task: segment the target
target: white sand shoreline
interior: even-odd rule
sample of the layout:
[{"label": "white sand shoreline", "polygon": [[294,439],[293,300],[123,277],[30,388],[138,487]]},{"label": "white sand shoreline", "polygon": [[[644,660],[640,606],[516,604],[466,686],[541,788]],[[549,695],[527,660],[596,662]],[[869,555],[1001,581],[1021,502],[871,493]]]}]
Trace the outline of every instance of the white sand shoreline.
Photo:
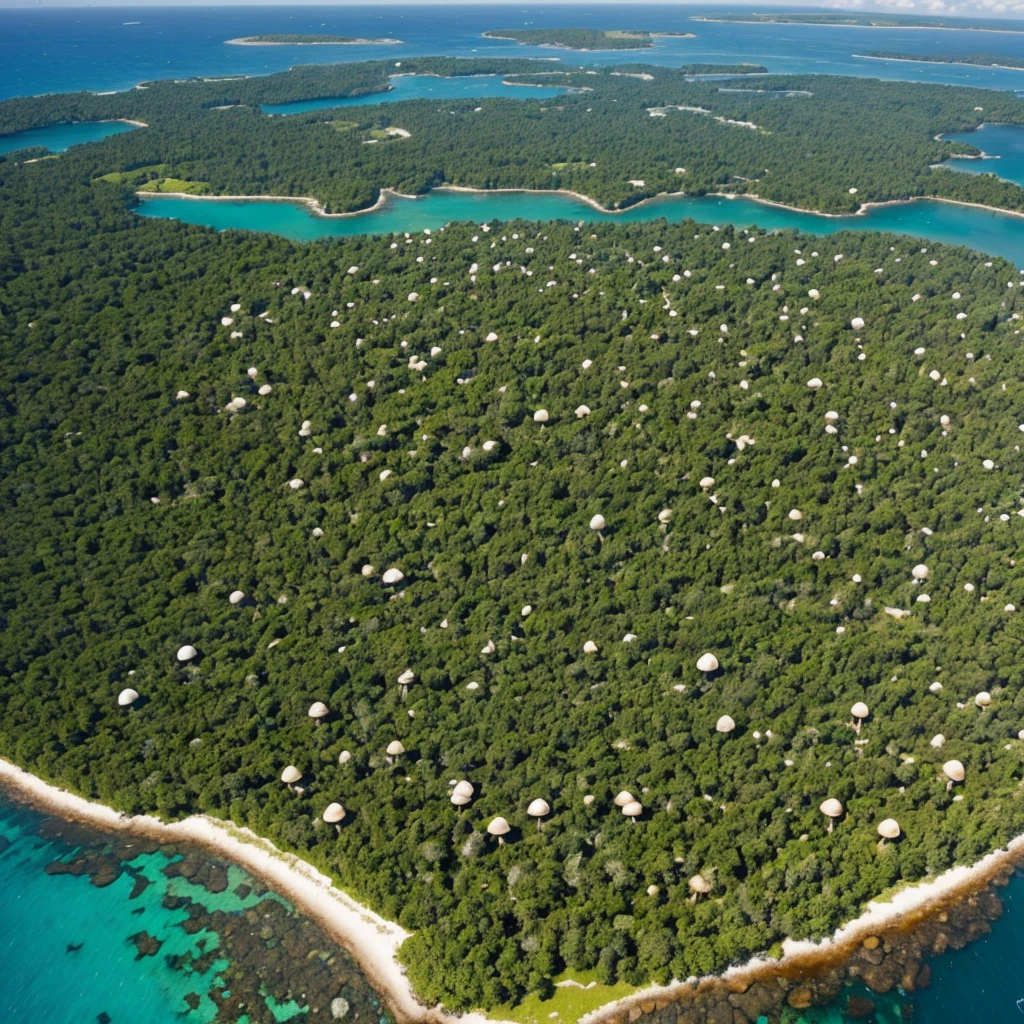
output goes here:
[{"label": "white sand shoreline", "polygon": [[318,40],[298,42],[278,41],[262,41],[257,37],[238,37],[223,41],[226,45],[249,46],[338,46],[403,44],[402,40],[394,38],[380,38],[376,39],[358,38],[339,40]]},{"label": "white sand shoreline", "polygon": [[[735,200],[748,200],[767,207],[773,207],[795,213],[834,219],[845,219],[866,216],[871,209],[913,204],[919,202],[935,202],[983,210],[1000,215],[1024,218],[1024,212],[937,196],[916,196],[903,199],[862,203],[856,211],[848,213],[831,213],[804,209],[760,197],[755,193],[709,192],[705,196]],[[327,213],[317,198],[249,195],[195,195],[179,192],[162,193],[137,191],[135,195],[142,199],[164,198],[181,198],[210,201],[261,202],[281,202],[307,205],[316,216],[326,218],[358,217],[381,209],[389,199],[416,200],[425,199],[426,195],[411,196],[386,187],[382,189],[375,203],[360,210],[340,213]],[[572,197],[605,214],[619,215],[659,199],[685,198],[688,194],[684,192],[662,192],[627,207],[608,209],[589,196],[567,189],[536,189],[514,188],[484,189],[447,184],[435,187],[431,192],[458,192],[483,195],[510,193],[541,195],[559,194]]]},{"label": "white sand shoreline", "polygon": [[906,57],[901,58],[895,57],[888,57],[866,54],[852,54],[851,58],[904,63],[923,64],[939,66],[966,67],[985,69],[996,69],[1023,72],[1024,68],[998,64],[980,64],[963,61],[938,61]]},{"label": "white sand shoreline", "polygon": [[[168,824],[148,815],[128,816],[59,788],[0,758],[0,788],[22,801],[70,821],[83,822],[104,831],[139,834],[163,843],[189,842],[236,863],[283,895],[347,949],[400,1024],[494,1024],[495,1019],[478,1012],[455,1015],[421,1004],[395,954],[409,933],[336,888],[328,877],[294,855],[283,852],[248,829],[204,815],[196,815]],[[867,903],[864,913],[821,940],[783,940],[781,959],[758,956],[715,975],[651,986],[605,1005],[581,1017],[578,1024],[600,1024],[632,1018],[642,1004],[665,1004],[685,995],[726,983],[732,985],[785,977],[789,979],[834,965],[849,956],[867,938],[897,927],[903,930],[975,893],[1016,864],[1024,851],[1024,835],[968,866],[955,867],[930,880],[912,884]]]}]

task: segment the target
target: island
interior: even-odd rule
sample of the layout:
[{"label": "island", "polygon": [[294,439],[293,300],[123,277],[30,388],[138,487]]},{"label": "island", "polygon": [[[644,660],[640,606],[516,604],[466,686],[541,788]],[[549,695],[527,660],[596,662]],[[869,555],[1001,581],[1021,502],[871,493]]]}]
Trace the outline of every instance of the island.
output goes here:
[{"label": "island", "polygon": [[886,51],[882,50],[861,54],[854,54],[855,57],[895,61],[914,62],[933,64],[950,64],[997,68],[1009,70],[1024,70],[1024,59],[991,54],[947,55],[924,55],[895,51]]},{"label": "island", "polygon": [[635,30],[602,30],[567,28],[563,29],[514,29],[487,31],[482,34],[484,38],[515,41],[520,44],[586,51],[591,50],[649,49],[653,44],[655,35],[674,36],[681,38],[695,38],[691,33],[655,32]]},{"label": "island", "polygon": [[[890,926],[990,870],[1023,827],[1019,560],[1020,271],[972,249],[868,230],[823,236],[688,222],[455,221],[424,231],[417,202],[394,203],[395,231],[301,244],[259,229],[218,231],[137,215],[138,191],[194,188],[196,204],[257,197],[315,201],[335,214],[370,209],[390,187],[412,197],[443,186],[573,192],[613,210],[671,191],[746,195],[836,213],[922,196],[1024,211],[1024,188],[930,166],[963,146],[934,136],[996,120],[1024,124],[1024,102],[1007,92],[815,75],[772,78],[794,98],[731,92],[661,65],[558,67],[565,96],[376,104],[345,109],[345,131],[319,111],[271,118],[259,104],[386,92],[394,61],[374,61],[227,81],[167,81],[113,95],[36,96],[0,102],[0,132],[88,117],[132,117],[151,125],[32,164],[1,158],[6,385],[0,451],[4,584],[0,638],[0,757],[119,816],[149,815],[157,834],[243,848],[268,871],[302,870],[307,903],[363,920],[363,956],[427,1006],[569,1021],[619,997],[635,1000],[617,1019],[738,1021],[731,1009],[686,1019],[670,1001],[697,997],[685,980],[749,964],[729,981],[747,1022],[812,1002],[815,991],[759,984],[755,956],[780,957],[847,924],[862,974],[891,989],[917,983],[879,940],[869,903],[888,900]],[[414,58],[401,71],[428,76],[508,75],[552,84],[537,60]]]},{"label": "island", "polygon": [[1010,32],[1015,33],[1024,30],[1007,21],[986,21],[890,14],[849,14],[780,12],[776,13],[726,13],[713,15],[695,15],[690,18],[695,21],[752,24],[785,24],[896,29],[944,29],[966,31]]},{"label": "island", "polygon": [[390,38],[362,38],[333,35],[305,34],[265,34],[229,39],[224,42],[229,45],[262,46],[296,45],[305,46],[334,45],[371,45],[400,44],[402,40]]}]

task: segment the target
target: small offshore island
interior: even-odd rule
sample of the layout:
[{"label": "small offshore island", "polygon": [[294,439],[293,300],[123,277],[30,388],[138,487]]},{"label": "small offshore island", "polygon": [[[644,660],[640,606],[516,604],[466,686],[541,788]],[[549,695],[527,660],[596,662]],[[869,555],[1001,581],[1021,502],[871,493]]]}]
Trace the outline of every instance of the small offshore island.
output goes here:
[{"label": "small offshore island", "polygon": [[483,32],[483,38],[514,41],[522,44],[585,51],[635,49],[649,48],[653,46],[655,36],[673,36],[679,38],[695,38],[692,34],[673,32],[652,32],[637,30],[602,30],[568,28],[564,29],[506,29]]},{"label": "small offshore island", "polygon": [[382,38],[374,39],[329,35],[305,34],[269,34],[235,38],[225,40],[226,45],[254,46],[277,46],[290,45],[309,46],[332,45],[370,45],[401,44],[402,40],[390,38]]}]

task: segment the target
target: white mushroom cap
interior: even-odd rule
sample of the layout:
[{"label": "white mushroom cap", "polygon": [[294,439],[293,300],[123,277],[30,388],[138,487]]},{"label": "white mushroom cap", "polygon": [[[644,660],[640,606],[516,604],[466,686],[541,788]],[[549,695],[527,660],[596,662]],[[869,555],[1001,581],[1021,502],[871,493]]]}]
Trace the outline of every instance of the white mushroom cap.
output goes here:
[{"label": "white mushroom cap", "polygon": [[913,566],[912,573],[913,578],[919,580],[924,580],[929,578],[930,574],[930,570],[924,563]]},{"label": "white mushroom cap", "polygon": [[589,640],[584,643],[583,648],[584,652],[589,654],[598,653],[598,647],[594,641]]},{"label": "white mushroom cap", "polygon": [[400,685],[407,686],[412,684],[416,679],[416,675],[412,670],[408,668],[400,674],[397,681]]},{"label": "white mushroom cap", "polygon": [[588,794],[583,797],[583,802],[585,806],[589,806],[593,804],[595,798],[593,794]]},{"label": "white mushroom cap", "polygon": [[318,719],[324,717],[329,713],[327,707],[323,702],[317,701],[310,706],[307,713],[310,718]]},{"label": "white mushroom cap", "polygon": [[487,826],[487,831],[490,835],[499,837],[508,834],[510,830],[510,825],[504,817],[497,816]]},{"label": "white mushroom cap", "polygon": [[236,605],[240,603],[245,599],[245,593],[239,590],[234,590],[229,596],[229,604]]},{"label": "white mushroom cap", "polygon": [[404,573],[400,570],[396,568],[390,568],[383,573],[382,580],[385,584],[395,584],[401,582],[404,578]]},{"label": "white mushroom cap", "polygon": [[865,322],[863,318],[859,317],[854,317],[851,321],[851,327],[855,330],[862,330],[865,326]]},{"label": "white mushroom cap", "polygon": [[332,802],[325,809],[322,815],[323,820],[327,823],[335,824],[344,819],[346,813],[342,805],[336,802]]},{"label": "white mushroom cap", "polygon": [[965,770],[963,764],[958,760],[950,760],[943,764],[943,773],[951,780],[957,782],[963,781],[965,777]]},{"label": "white mushroom cap", "polygon": [[580,404],[575,410],[575,414],[578,419],[582,419],[591,414],[591,409],[585,404]]},{"label": "white mushroom cap", "polygon": [[456,783],[453,790],[453,793],[461,796],[472,797],[475,791],[474,787],[470,782],[463,780]]},{"label": "white mushroom cap", "polygon": [[189,392],[183,390],[179,390],[176,394],[176,400],[181,401],[187,400],[191,397]]},{"label": "white mushroom cap", "polygon": [[691,877],[688,882],[688,886],[694,893],[705,894],[712,891],[713,885],[701,875],[698,874]]},{"label": "white mushroom cap", "polygon": [[540,797],[532,800],[527,809],[527,815],[534,817],[539,818],[550,814],[550,807],[548,803]]},{"label": "white mushroom cap", "polygon": [[880,822],[877,828],[878,833],[881,837],[894,840],[900,836],[901,832],[900,826],[896,820],[891,818],[887,818]]},{"label": "white mushroom cap", "polygon": [[550,418],[548,411],[545,409],[538,409],[533,415],[533,419],[535,423],[543,424],[548,422]]},{"label": "white mushroom cap", "polygon": [[807,385],[810,389],[815,390],[819,389],[824,385],[820,378],[814,377],[807,381]]},{"label": "white mushroom cap", "polygon": [[988,707],[992,702],[991,696],[988,692],[982,691],[977,694],[974,703],[980,708]]},{"label": "white mushroom cap", "polygon": [[270,384],[263,384],[258,390],[258,394],[261,396],[266,396],[272,393],[273,389]]},{"label": "white mushroom cap", "polygon": [[393,740],[388,745],[385,752],[390,756],[398,756],[405,753],[405,746],[398,740]]},{"label": "white mushroom cap", "polygon": [[598,531],[605,529],[606,525],[606,521],[602,514],[595,514],[590,520],[589,525],[591,530]]},{"label": "white mushroom cap", "polygon": [[130,706],[139,699],[139,695],[137,691],[131,688],[125,688],[119,694],[117,700],[119,706],[126,707]]},{"label": "white mushroom cap", "polygon": [[471,797],[462,793],[454,792],[450,797],[450,801],[454,806],[459,807],[467,806],[471,801]]},{"label": "white mushroom cap", "polygon": [[623,807],[634,802],[634,798],[630,792],[623,790],[614,799],[615,806]]},{"label": "white mushroom cap", "polygon": [[726,734],[732,732],[735,728],[735,722],[730,715],[723,715],[717,720],[716,727],[716,731],[719,733]]},{"label": "white mushroom cap", "polygon": [[621,809],[623,815],[629,817],[635,818],[643,813],[643,808],[642,804],[634,800],[624,805]]},{"label": "white mushroom cap", "polygon": [[719,667],[719,662],[716,656],[712,653],[706,652],[699,657],[696,664],[698,670],[705,673],[709,673],[717,671]]},{"label": "white mushroom cap", "polygon": [[347,763],[351,760],[352,756],[351,752],[347,750],[342,750],[340,753],[338,758],[339,764],[343,764]]},{"label": "white mushroom cap", "polygon": [[659,523],[666,524],[672,519],[672,510],[667,508],[658,513],[658,519]]},{"label": "white mushroom cap", "polygon": [[715,479],[710,476],[704,476],[699,482],[699,486],[703,489],[709,489],[715,486]]},{"label": "white mushroom cap", "polygon": [[837,798],[827,798],[820,806],[819,810],[825,815],[831,818],[838,818],[842,816],[844,812],[842,803]]},{"label": "white mushroom cap", "polygon": [[937,734],[931,738],[930,745],[934,748],[939,749],[944,745],[945,739],[944,734]]},{"label": "white mushroom cap", "polygon": [[788,517],[791,521],[798,521],[802,520],[803,516],[802,512],[798,509],[793,509],[789,510]]},{"label": "white mushroom cap", "polygon": [[863,701],[858,701],[851,707],[851,713],[854,718],[861,719],[867,718],[870,712],[868,707]]},{"label": "white mushroom cap", "polygon": [[280,777],[282,782],[288,784],[292,784],[298,781],[302,778],[302,772],[293,765],[288,765],[282,772]]},{"label": "white mushroom cap", "polygon": [[288,483],[289,488],[293,490],[301,489],[304,485],[304,481],[300,478],[292,478]]},{"label": "white mushroom cap", "polygon": [[186,662],[195,658],[198,652],[194,646],[190,645],[184,645],[178,649],[176,656],[179,662]]},{"label": "white mushroom cap", "polygon": [[656,896],[659,894],[660,890],[657,885],[652,884],[648,886],[646,891],[648,896]]}]

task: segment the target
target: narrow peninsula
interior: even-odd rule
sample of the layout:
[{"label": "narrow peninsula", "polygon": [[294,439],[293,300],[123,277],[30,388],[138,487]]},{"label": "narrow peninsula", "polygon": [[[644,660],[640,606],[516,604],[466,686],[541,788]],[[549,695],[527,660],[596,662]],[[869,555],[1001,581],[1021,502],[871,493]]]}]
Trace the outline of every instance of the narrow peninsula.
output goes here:
[{"label": "narrow peninsula", "polygon": [[951,55],[925,55],[895,51],[878,50],[863,54],[855,54],[854,56],[863,58],[931,64],[945,64],[995,68],[1014,70],[1024,70],[1024,59],[1002,55],[986,54]]},{"label": "narrow peninsula", "polygon": [[896,29],[947,29],[965,31],[1011,32],[1015,33],[1024,31],[1005,21],[995,22],[971,21],[954,18],[930,18],[900,15],[878,14],[780,13],[746,13],[706,15],[694,15],[690,20],[717,23],[810,25]]}]

